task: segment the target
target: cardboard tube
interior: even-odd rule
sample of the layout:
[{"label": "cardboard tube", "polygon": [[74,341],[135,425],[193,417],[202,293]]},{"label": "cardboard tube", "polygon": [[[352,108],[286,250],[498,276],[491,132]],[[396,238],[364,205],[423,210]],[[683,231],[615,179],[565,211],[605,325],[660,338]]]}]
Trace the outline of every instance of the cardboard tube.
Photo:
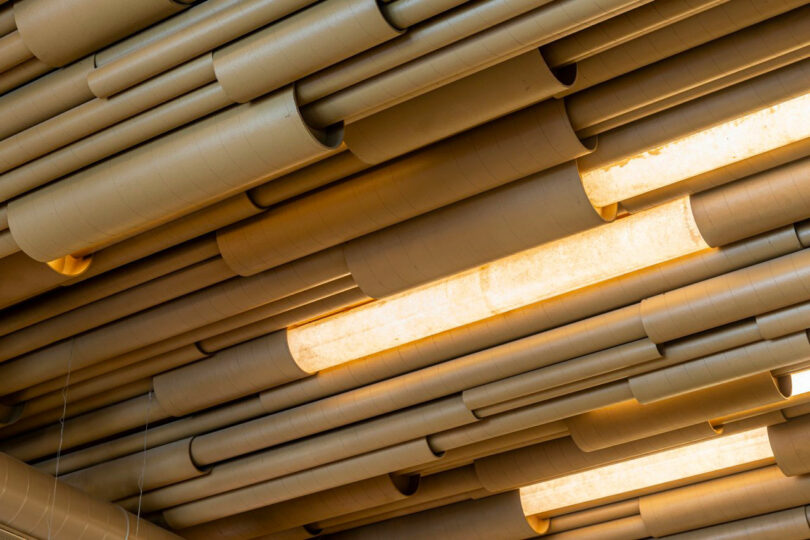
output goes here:
[{"label": "cardboard tube", "polygon": [[[219,427],[242,421],[262,414],[259,399],[249,399],[178,420],[152,427],[144,433],[138,432],[127,435],[69,453],[62,453],[59,460],[59,471],[63,474],[123,456],[172,442]],[[42,461],[36,464],[37,469],[55,475],[57,460],[54,458]]]},{"label": "cardboard tube", "polygon": [[[298,94],[302,104],[307,104],[398,67],[427,54],[531,10],[547,4],[548,0],[533,0],[524,4],[506,4],[499,2],[485,2],[475,5],[468,5],[411,29],[406,34],[377,47],[373,50],[358,55],[303,79],[298,85]],[[385,7],[385,11],[397,10],[393,4]],[[426,4],[436,4],[440,2],[426,2]]]},{"label": "cardboard tube", "polygon": [[[135,115],[208,83],[214,78],[212,62],[210,55],[189,63],[109,100],[91,100],[41,122],[2,141],[0,145],[0,169],[4,172]],[[0,195],[4,200],[18,194],[14,189],[0,191]]]},{"label": "cardboard tube", "polygon": [[[131,236],[258,184],[267,174],[295,166],[329,152],[336,142],[332,135],[312,133],[297,114],[292,87],[259,101],[235,107],[144,145],[14,201],[9,206],[9,226],[22,250],[38,259],[49,260],[63,255],[97,248]],[[100,183],[108,177],[116,177],[114,193]],[[171,172],[173,182],[165,183],[164,177]],[[68,213],[56,215],[56,208],[61,208]],[[243,145],[245,138],[251,139],[251,145]],[[44,207],[52,208],[51,212],[42,213]],[[70,211],[65,206],[71,200]]]},{"label": "cardboard tube", "polygon": [[626,382],[622,381],[601,387],[565,396],[542,403],[488,417],[474,424],[435,434],[429,439],[434,448],[441,450],[451,449],[514,432],[529,427],[537,426],[556,421],[589,411],[631,399],[631,394]]},{"label": "cardboard tube", "polygon": [[286,0],[282,1],[252,0],[244,3],[232,3],[204,17],[196,17],[196,21],[163,35],[127,52],[119,53],[116,58],[109,58],[109,53],[103,56],[99,67],[88,76],[88,84],[97,97],[109,97],[204,53],[264,26],[311,4],[315,0]]},{"label": "cardboard tube", "polygon": [[730,522],[701,529],[694,530],[665,537],[672,540],[705,540],[718,539],[729,540],[749,538],[755,538],[779,540],[802,540],[810,537],[810,525],[808,525],[807,508],[803,506],[797,508]]},{"label": "cardboard tube", "polygon": [[206,472],[197,467],[191,458],[190,449],[190,438],[110,461],[61,476],[62,481],[102,500],[116,500],[137,493],[140,489],[147,491],[200,476]]},{"label": "cardboard tube", "polygon": [[397,161],[306,197],[275,208],[255,218],[219,232],[218,241],[223,256],[240,275],[248,275],[346,241],[501,185],[532,173],[569,160],[588,151],[571,132],[562,103],[550,101],[540,104],[482,126],[405,157]]},{"label": "cardboard tube", "polygon": [[696,2],[687,0],[662,0],[653,5],[644,5],[577,32],[570,36],[554,41],[543,47],[543,54],[551,66],[556,67],[574,63],[683,20],[721,4],[729,0],[701,0]]},{"label": "cardboard tube", "polygon": [[0,36],[8,34],[16,30],[16,24],[14,19],[14,15],[13,8],[10,4],[6,6],[0,7]]},{"label": "cardboard tube", "polygon": [[180,11],[186,7],[183,3],[166,0],[145,0],[124,7],[113,5],[103,0],[84,0],[74,5],[55,4],[46,0],[29,0],[14,6],[16,24],[27,46],[40,60],[54,67],[59,67]]},{"label": "cardboard tube", "polygon": [[784,423],[768,426],[768,437],[777,465],[785,475],[790,476],[810,473],[810,444],[807,443],[810,436],[810,416],[799,416]]},{"label": "cardboard tube", "polygon": [[710,246],[722,245],[810,217],[810,183],[807,179],[810,174],[810,159],[805,158],[733,183],[691,196],[691,201],[696,223],[704,239]]},{"label": "cardboard tube", "polygon": [[6,394],[66,373],[69,362],[73,369],[89,366],[162,340],[268,303],[334,279],[346,273],[343,257],[339,250],[331,250],[249,278],[235,278],[166,303],[155,309],[139,313],[50,346],[19,357],[12,361],[0,364],[0,394]]},{"label": "cardboard tube", "polygon": [[763,338],[768,339],[774,339],[806,328],[810,328],[810,303],[806,302],[792,306],[756,316],[756,325]]},{"label": "cardboard tube", "polygon": [[251,199],[261,207],[266,208],[354,174],[370,167],[371,166],[358,158],[350,151],[345,151],[307,166],[254,188],[249,191]]},{"label": "cardboard tube", "polygon": [[582,528],[549,535],[543,538],[551,540],[574,540],[578,539],[583,540],[589,538],[598,538],[601,540],[639,540],[649,537],[646,527],[640,515],[634,515],[587,526]]},{"label": "cardboard tube", "polygon": [[336,534],[331,536],[337,539],[361,539],[384,538],[390,539],[427,538],[459,539],[482,538],[505,540],[534,537],[545,532],[548,526],[548,520],[523,516],[518,492],[510,492],[473,501],[462,502],[415,514],[394,519]]},{"label": "cardboard tube", "polygon": [[354,240],[346,244],[345,252],[348,265],[359,286],[372,297],[381,298],[497,259],[532,247],[601,225],[615,216],[615,207],[596,209],[590,203],[584,191],[574,162],[569,162],[484,193]]},{"label": "cardboard tube", "polygon": [[99,538],[110,536],[135,540],[171,540],[179,537],[145,520],[140,520],[117,506],[100,501],[77,490],[6,455],[0,455],[0,467],[4,472],[2,479],[2,489],[4,500],[0,516],[3,523],[25,534],[41,538],[50,537],[54,539]]},{"label": "cardboard tube", "polygon": [[52,68],[35,58],[33,58],[0,74],[0,94],[8,93],[45,74],[52,70]]},{"label": "cardboard tube", "polygon": [[639,515],[639,503],[637,499],[629,499],[629,500],[605,505],[597,507],[552,517],[550,521],[549,530],[549,534],[578,529],[584,527],[618,519],[635,516]]},{"label": "cardboard tube", "polygon": [[48,154],[5,173],[4,178],[7,192],[23,193],[115,154],[222,109],[232,103],[218,84],[213,83],[167,102]]},{"label": "cardboard tube", "polygon": [[55,287],[72,277],[57,272],[47,265],[32,259],[22,252],[17,252],[0,260],[0,273],[6,276],[13,276],[13,279],[6,279],[0,280],[0,308],[10,306],[20,301]]},{"label": "cardboard tube", "polygon": [[103,299],[190,266],[215,256],[218,252],[214,237],[208,236],[139,261],[122,270],[117,271],[81,284],[77,284],[51,292],[46,303],[29,303],[15,306],[7,311],[7,316],[0,320],[0,335],[5,335],[40,322]]},{"label": "cardboard tube", "polygon": [[631,73],[569,96],[566,101],[574,129],[579,131],[654,102],[694,88],[730,74],[769,60],[807,44],[801,36],[810,31],[810,10],[800,8],[787,14],[772,18],[756,25],[683,52]]},{"label": "cardboard tube", "polygon": [[593,86],[722,37],[803,5],[802,0],[791,0],[766,5],[757,0],[732,0],[712,8],[618,46],[613,47],[579,62],[578,67],[580,75],[577,82],[567,93],[573,93]]},{"label": "cardboard tube", "polygon": [[430,0],[407,0],[399,2],[395,2],[383,5],[382,9],[388,19],[392,24],[398,28],[407,28],[417,23],[424,21],[460,5],[464,4],[466,0],[442,0],[438,1]]},{"label": "cardboard tube", "polygon": [[425,439],[415,440],[303,471],[172,508],[163,512],[164,519],[174,528],[183,528],[302,496],[366,479],[417,464],[430,462],[438,458],[429,447]]},{"label": "cardboard tube", "polygon": [[656,345],[646,339],[615,347],[508,378],[463,391],[464,401],[471,410],[477,409],[540,391],[544,389],[569,383],[603,373],[660,358],[661,354]]},{"label": "cardboard tube", "polygon": [[[365,358],[362,362],[353,362],[332,368],[315,375],[263,393],[263,401],[268,412],[274,412],[433,364],[442,360],[455,357],[544,330],[625,305],[629,302],[714,276],[797,250],[801,247],[794,229],[790,227],[727,247],[707,251],[646,269],[531,306],[450,331]],[[755,330],[752,341],[760,339]]]},{"label": "cardboard tube", "polygon": [[635,401],[628,401],[589,412],[566,420],[573,439],[581,449],[590,452],[670,431],[703,421],[781,401],[786,398],[769,372],[713,386],[649,404],[641,404]]},{"label": "cardboard tube", "polygon": [[32,53],[30,52],[20,36],[19,32],[15,30],[8,34],[0,36],[0,73],[20,64],[33,57]]},{"label": "cardboard tube", "polygon": [[[352,426],[274,448],[214,466],[208,476],[168,487],[144,495],[140,501],[134,497],[122,503],[125,508],[141,507],[146,512],[164,509],[305,470],[405,442],[440,430],[476,421],[474,415],[466,409],[457,396],[389,415]],[[216,457],[203,454],[195,449],[193,443],[190,451],[195,463],[207,464],[216,461]]]},{"label": "cardboard tube", "polygon": [[711,427],[708,422],[701,422],[691,426],[609,448],[590,452],[583,451],[573,439],[569,437],[558,439],[476,460],[475,465],[476,474],[484,487],[492,493],[527,485],[584,470],[612,463],[717,436],[719,432]]},{"label": "cardboard tube", "polygon": [[774,465],[645,496],[640,498],[640,511],[650,535],[659,537],[777,511],[807,503],[810,499],[810,476],[799,476],[787,477]]},{"label": "cardboard tube", "polygon": [[289,528],[327,519],[337,516],[361,511],[408,499],[413,493],[421,490],[417,477],[405,478],[387,475],[377,477],[322,491],[302,497],[189,528],[180,531],[184,538],[195,539],[209,539],[213,537],[225,537],[235,540],[252,538],[261,535],[279,532]]},{"label": "cardboard tube", "polygon": [[350,124],[346,126],[345,141],[350,150],[366,163],[380,163],[528,106],[554,95],[574,81],[575,68],[562,73],[562,80],[550,72],[539,51],[534,50],[506,61]]},{"label": "cardboard tube", "polygon": [[629,0],[615,0],[600,4],[575,5],[573,0],[554,2],[532,11],[416,59],[396,69],[357,84],[304,107],[304,116],[315,125],[329,125],[340,119],[349,123],[412,98],[545,44],[585,26],[591,25],[635,6],[637,2]]},{"label": "cardboard tube", "polygon": [[[217,78],[234,101],[243,103],[302,78],[307,75],[364,51],[397,36],[399,32],[385,19],[374,0],[333,0],[311,7],[214,52],[214,64]],[[331,37],[327,40],[322,39],[325,31]]]},{"label": "cardboard tube", "polygon": [[[639,331],[636,311],[632,308],[610,313],[469,355],[321,400],[202,436],[195,440],[195,453],[211,453],[221,459],[294,439],[448,395],[476,385],[537,367],[538,362],[548,364],[637,339]],[[243,443],[237,450],[233,446],[232,441],[238,439]]]},{"label": "cardboard tube", "polygon": [[144,310],[233,277],[233,273],[221,258],[213,258],[146,283],[73,310],[0,338],[0,360],[6,360],[42,347],[57,341],[103,325],[107,323]]},{"label": "cardboard tube", "polygon": [[9,230],[0,231],[0,258],[3,258],[13,254],[19,252],[19,248]]},{"label": "cardboard tube", "polygon": [[158,375],[154,379],[155,396],[165,410],[177,417],[297,379],[309,375],[296,364],[287,347],[286,332],[280,331],[218,352],[210,357],[187,366]]},{"label": "cardboard tube", "polygon": [[648,298],[641,302],[642,317],[647,335],[653,342],[660,343],[787,306],[810,298],[810,292],[805,274],[806,261],[810,261],[810,251],[804,250],[697,283]]},{"label": "cardboard tube", "polygon": [[629,382],[633,395],[640,403],[650,403],[701,389],[727,381],[734,380],[758,373],[777,369],[810,358],[810,342],[805,331],[771,341],[759,341],[755,343],[632,377]]},{"label": "cardboard tube", "polygon": [[170,417],[149,394],[134,398],[69,419],[65,423],[64,431],[58,424],[12,439],[4,441],[0,445],[2,451],[20,459],[31,460],[55,453],[58,448],[68,449],[143,425],[146,421],[153,422]]}]

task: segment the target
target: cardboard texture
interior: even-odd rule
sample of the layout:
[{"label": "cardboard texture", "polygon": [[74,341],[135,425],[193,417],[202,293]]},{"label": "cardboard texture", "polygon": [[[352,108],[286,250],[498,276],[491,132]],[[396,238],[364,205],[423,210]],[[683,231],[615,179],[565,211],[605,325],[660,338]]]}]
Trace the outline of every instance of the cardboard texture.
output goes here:
[{"label": "cardboard texture", "polygon": [[810,453],[808,442],[810,435],[810,417],[800,416],[791,419],[786,422],[769,426],[768,431],[768,437],[777,465],[785,475],[792,476],[810,473]]}]

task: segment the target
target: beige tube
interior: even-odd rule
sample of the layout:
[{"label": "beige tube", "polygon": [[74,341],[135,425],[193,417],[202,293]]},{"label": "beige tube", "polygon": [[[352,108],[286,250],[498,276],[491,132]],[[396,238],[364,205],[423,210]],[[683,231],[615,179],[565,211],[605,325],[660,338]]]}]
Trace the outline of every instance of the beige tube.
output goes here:
[{"label": "beige tube", "polygon": [[380,163],[536,103],[559,92],[572,82],[575,76],[575,69],[567,70],[559,80],[549,69],[539,51],[533,50],[380,112],[346,126],[345,141],[350,150],[359,158],[368,163]]},{"label": "beige tube", "polygon": [[19,252],[19,248],[9,230],[0,231],[0,259],[14,254],[15,253]]},{"label": "beige tube", "polygon": [[16,24],[14,18],[14,14],[12,5],[7,5],[0,8],[0,36],[8,34],[16,30]]},{"label": "beige tube", "polygon": [[186,7],[183,3],[166,0],[143,0],[122,7],[102,0],[83,0],[68,5],[41,0],[28,0],[14,4],[14,12],[17,26],[28,48],[42,61],[54,67],[62,66],[72,61],[180,11]]},{"label": "beige tube", "polygon": [[[9,204],[9,226],[21,248],[38,260],[50,260],[63,255],[93,249],[121,240],[217,201],[257,184],[268,174],[290,168],[327,153],[337,141],[332,135],[317,135],[308,128],[297,114],[292,88],[288,88],[260,101],[235,107],[144,145],[14,201]],[[102,179],[116,177],[115,193],[103,188]],[[165,174],[172,174],[172,183],[164,182]],[[246,138],[251,140],[251,146],[242,144]],[[60,207],[67,213],[54,214]],[[45,207],[53,209],[43,214]]]},{"label": "beige tube", "polygon": [[518,431],[525,428],[537,426],[571,417],[589,411],[621,402],[632,398],[627,382],[621,381],[609,385],[565,396],[538,404],[488,417],[471,425],[436,434],[429,438],[432,447],[441,450],[455,448]]},{"label": "beige tube", "polygon": [[167,418],[169,414],[163,411],[151,395],[143,395],[66,420],[64,430],[58,424],[0,443],[2,451],[20,459],[30,460],[56,453],[60,447],[64,450],[134,428],[139,426]]},{"label": "beige tube", "polygon": [[582,528],[549,535],[544,537],[544,539],[555,540],[585,540],[591,538],[598,538],[601,540],[638,540],[648,538],[649,534],[640,515],[635,515],[587,526]]},{"label": "beige tube", "polygon": [[789,13],[770,19],[751,27],[668,58],[644,68],[567,97],[566,102],[575,130],[580,131],[655,102],[695,88],[809,44],[804,37],[810,30],[810,10],[800,8]]},{"label": "beige tube", "polygon": [[[159,510],[259,483],[402,443],[441,430],[476,421],[474,415],[466,409],[458,396],[456,396],[327,433],[273,448],[238,459],[215,465],[208,476],[168,487],[144,495],[140,501],[134,497],[122,503],[125,508],[136,508],[139,504],[144,512]],[[193,442],[190,451],[195,463],[205,464],[216,461],[216,457],[205,455],[195,450]]]},{"label": "beige tube", "polygon": [[615,347],[508,378],[463,391],[464,401],[471,410],[477,409],[565,384],[618,369],[661,358],[658,348],[648,338]]},{"label": "beige tube", "polygon": [[596,209],[591,205],[583,189],[575,162],[569,162],[476,196],[351,241],[345,247],[347,263],[358,285],[370,296],[380,298],[465,270],[532,247],[601,225],[615,216],[615,207]]},{"label": "beige tube", "polygon": [[584,527],[618,519],[635,516],[639,514],[639,503],[637,499],[629,499],[629,500],[616,503],[612,503],[597,507],[552,517],[550,521],[549,530],[549,534],[578,529]]},{"label": "beige tube", "polygon": [[810,298],[810,288],[805,273],[810,267],[810,250],[804,250],[713,278],[648,298],[641,302],[642,318],[647,335],[653,342],[661,343],[708,329],[787,306]]},{"label": "beige tube", "polygon": [[22,252],[17,252],[0,260],[0,273],[7,276],[14,276],[15,280],[7,279],[0,280],[0,308],[10,306],[20,301],[55,287],[72,277],[57,272],[47,265],[32,259]]},{"label": "beige tube", "polygon": [[3,471],[2,488],[4,503],[0,510],[0,521],[22,533],[40,538],[64,539],[117,537],[135,540],[167,540],[180,538],[175,535],[145,520],[140,520],[117,506],[97,500],[77,490],[6,455],[0,455],[0,467]]},{"label": "beige tube", "polygon": [[140,490],[147,491],[203,475],[206,473],[195,465],[190,454],[191,439],[185,439],[139,453],[133,454],[61,476],[62,481],[102,500],[116,500],[136,493]]},{"label": "beige tube", "polygon": [[213,537],[226,537],[234,540],[251,538],[284,530],[293,527],[382,506],[393,502],[406,500],[416,491],[422,491],[417,477],[404,478],[391,475],[384,475],[323,491],[313,494],[189,528],[180,531],[184,538],[195,539],[209,539]]},{"label": "beige tube", "polygon": [[155,396],[167,412],[177,417],[218,404],[307,376],[307,372],[298,367],[287,347],[286,332],[280,331],[221,351],[208,358],[187,366],[158,375],[154,379]]},{"label": "beige tube", "polygon": [[424,21],[460,5],[464,4],[468,0],[403,0],[401,1],[385,4],[381,8],[389,21],[398,28],[407,28],[417,23]]},{"label": "beige tube", "polygon": [[629,383],[634,397],[641,403],[650,403],[698,390],[714,385],[790,365],[800,361],[810,359],[810,344],[807,333],[803,331],[771,341],[762,341],[654,371],[630,378]]},{"label": "beige tube", "polygon": [[810,328],[810,303],[806,302],[760,315],[756,316],[756,325],[763,338],[768,339],[774,339],[806,328]]},{"label": "beige tube", "polygon": [[810,217],[810,183],[807,179],[810,174],[810,159],[805,158],[725,186],[718,187],[692,196],[691,201],[696,223],[705,241],[712,246],[724,245],[747,237]]},{"label": "beige tube", "polygon": [[301,437],[451,394],[483,383],[538,367],[538,362],[551,363],[637,339],[640,332],[636,311],[632,308],[620,310],[475,353],[318,401],[198,437],[195,441],[195,455],[214,454],[220,460],[235,455],[232,440],[242,440],[238,453],[244,453]]},{"label": "beige tube", "polygon": [[664,0],[651,4],[643,5],[588,28],[581,30],[570,36],[556,40],[542,48],[543,54],[551,66],[556,67],[574,63],[637,38],[673,24],[724,3],[729,0]]},{"label": "beige tube", "polygon": [[50,346],[19,357],[12,361],[0,364],[0,394],[6,394],[66,373],[69,363],[76,370],[162,340],[268,303],[334,279],[346,273],[342,254],[338,249],[323,252],[291,264],[248,278],[234,278],[203,290],[168,302],[155,309],[139,313]]},{"label": "beige tube", "polygon": [[635,401],[628,401],[589,412],[566,420],[573,439],[580,448],[589,452],[682,428],[703,421],[781,401],[786,397],[780,390],[771,374],[767,372],[745,378],[713,386],[649,404],[641,404]]},{"label": "beige tube", "polygon": [[784,423],[768,426],[768,437],[777,465],[785,475],[792,476],[810,473],[810,431],[810,416],[799,416]]},{"label": "beige tube", "polygon": [[595,467],[612,463],[717,436],[718,432],[711,427],[708,422],[701,422],[691,426],[609,448],[590,452],[584,451],[569,437],[558,439],[476,460],[475,465],[476,474],[484,487],[491,492],[496,492],[523,486]]},{"label": "beige tube", "polygon": [[233,3],[176,31],[169,33],[111,59],[104,54],[101,65],[88,76],[88,84],[97,97],[109,97],[204,53],[277,20],[297,10],[312,4],[315,0],[286,0],[282,1],[252,0],[247,2]]},{"label": "beige tube", "polygon": [[[221,49],[214,52],[214,65],[217,78],[233,101],[244,103],[393,38],[400,33],[384,18],[375,0],[331,0],[311,7]],[[323,39],[324,33],[328,33],[329,39]]]},{"label": "beige tube", "polygon": [[640,511],[650,535],[659,537],[777,511],[807,503],[810,499],[810,476],[786,477],[776,465],[762,468],[645,496],[640,498]]},{"label": "beige tube", "polygon": [[672,540],[732,540],[754,538],[765,540],[802,540],[810,537],[810,525],[808,525],[807,507],[802,506],[797,508],[726,523],[706,528],[694,530],[666,537]]},{"label": "beige tube", "polygon": [[5,360],[20,355],[124,317],[144,310],[233,277],[233,273],[221,258],[213,258],[197,264],[97,301],[0,338],[0,360]]},{"label": "beige tube", "polygon": [[20,36],[19,32],[15,30],[8,34],[0,36],[0,73],[16,66],[24,62],[33,57],[32,53],[30,52]]},{"label": "beige tube", "polygon": [[562,102],[549,101],[497,120],[407,156],[400,160],[288,204],[277,207],[253,219],[219,232],[218,241],[223,256],[239,274],[248,275],[335,245],[498,186],[581,155],[588,151],[572,133]]},{"label": "beige tube", "polygon": [[683,105],[613,130],[608,134],[600,136],[598,148],[591,154],[580,159],[579,164],[582,171],[589,171],[621,160],[642,151],[679,138],[686,135],[732,119],[750,112],[805,93],[807,78],[810,74],[810,60],[804,60],[790,65]]},{"label": "beige tube", "polygon": [[705,11],[618,46],[609,49],[579,62],[578,66],[580,75],[577,82],[568,92],[572,93],[598,84],[740,30],[805,4],[802,0],[791,0],[770,4],[764,4],[757,0],[732,0]]},{"label": "beige tube", "polygon": [[172,508],[163,512],[164,519],[174,528],[183,528],[302,496],[358,481],[422,463],[428,463],[438,458],[429,447],[425,439],[417,439],[412,441],[303,471]]},{"label": "beige tube", "polygon": [[123,269],[81,284],[75,284],[50,293],[47,303],[29,303],[9,308],[7,315],[0,322],[0,335],[5,335],[40,322],[114,295],[211,258],[219,254],[213,236],[207,236],[139,261]]},{"label": "beige tube", "polygon": [[[149,428],[146,432],[137,432],[68,453],[62,453],[59,462],[59,473],[67,473],[123,456],[166,444],[191,436],[260,415],[262,412],[258,398],[239,402],[188,417]],[[53,458],[36,463],[37,469],[55,475],[57,460]]]},{"label": "beige tube", "polygon": [[[514,311],[509,314],[489,319],[365,358],[362,362],[354,362],[333,368],[315,375],[263,393],[263,402],[268,412],[277,411],[433,364],[442,360],[465,354],[603,312],[664,291],[708,278],[800,249],[794,228],[790,227],[719,249],[711,250],[635,272],[629,275]],[[754,337],[748,342],[760,339],[754,330]]]},{"label": "beige tube", "polygon": [[548,520],[524,516],[518,492],[514,491],[473,501],[458,503],[394,519],[332,535],[336,539],[376,539],[380,538],[393,539],[428,538],[456,539],[485,538],[495,540],[509,540],[531,538],[544,533],[548,526]]},{"label": "beige tube", "polygon": [[53,69],[37,59],[33,58],[0,74],[0,94],[6,94],[47,73]]},{"label": "beige tube", "polygon": [[[214,76],[212,62],[210,55],[175,69],[109,100],[94,99],[43,121],[0,142],[0,169],[4,172],[114,124],[211,82]],[[11,190],[0,192],[4,200],[19,193]]]},{"label": "beige tube", "polygon": [[362,82],[305,107],[303,115],[315,125],[329,125],[340,118],[349,123],[456,80],[538,47],[555,39],[569,34],[580,28],[593,24],[629,9],[639,3],[631,0],[615,0],[597,5],[593,3],[580,4],[572,0],[552,3],[501,24],[419,58],[384,74]]},{"label": "beige tube", "polygon": [[249,191],[251,199],[261,207],[266,208],[359,172],[370,167],[370,165],[362,161],[349,151],[345,151],[307,166],[254,188]]},{"label": "beige tube", "polygon": [[106,129],[75,142],[5,173],[4,178],[4,189],[9,193],[23,193],[155,137],[199,119],[233,104],[218,84],[213,83],[155,107]]}]

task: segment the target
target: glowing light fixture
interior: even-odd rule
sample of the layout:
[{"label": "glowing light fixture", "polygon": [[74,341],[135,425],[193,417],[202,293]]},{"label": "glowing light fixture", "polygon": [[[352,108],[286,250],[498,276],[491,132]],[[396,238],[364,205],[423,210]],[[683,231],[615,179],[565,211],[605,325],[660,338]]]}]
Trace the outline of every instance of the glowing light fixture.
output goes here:
[{"label": "glowing light fixture", "polygon": [[772,458],[773,454],[768,440],[767,427],[753,430],[725,437],[711,439],[579,473],[527,486],[520,489],[521,501],[525,515],[533,515],[573,506],[582,503],[631,492],[734,467]]},{"label": "glowing light fixture", "polygon": [[810,369],[800,371],[790,374],[791,385],[792,389],[791,395],[794,396],[810,392]]},{"label": "glowing light fixture", "polygon": [[433,335],[671,259],[708,248],[695,224],[688,198],[683,198],[594,229],[512,255],[471,270],[289,330],[288,342],[291,353],[302,369],[313,372]]},{"label": "glowing light fixture", "polygon": [[692,177],[806,138],[810,136],[810,93],[763,109],[759,110],[705,130],[684,137],[603,167],[584,172],[582,178],[584,188],[591,202],[596,206],[603,207]]}]

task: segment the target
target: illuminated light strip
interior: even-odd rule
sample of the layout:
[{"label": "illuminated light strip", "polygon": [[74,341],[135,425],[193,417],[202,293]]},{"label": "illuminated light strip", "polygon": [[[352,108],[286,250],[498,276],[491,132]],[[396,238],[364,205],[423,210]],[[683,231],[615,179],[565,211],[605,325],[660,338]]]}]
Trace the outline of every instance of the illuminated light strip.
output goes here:
[{"label": "illuminated light strip", "polygon": [[792,391],[791,390],[793,396],[810,392],[810,369],[807,369],[790,374],[790,376]]},{"label": "illuminated light strip", "polygon": [[713,127],[684,137],[611,164],[582,173],[581,177],[586,194],[595,206],[604,207],[751,157],[800,140],[810,137],[810,93],[763,109],[759,110]]},{"label": "illuminated light strip", "polygon": [[579,504],[669,483],[675,481],[773,458],[773,453],[769,444],[767,428],[760,428],[726,437],[719,437],[606,466],[546,481],[520,488],[520,496],[524,514],[528,516],[571,507]]},{"label": "illuminated light strip", "polygon": [[701,250],[708,247],[696,227],[688,198],[682,198],[638,214],[503,258],[483,266],[374,302],[288,330],[288,344],[293,357],[303,370],[313,372],[408,343],[640,269]]}]

